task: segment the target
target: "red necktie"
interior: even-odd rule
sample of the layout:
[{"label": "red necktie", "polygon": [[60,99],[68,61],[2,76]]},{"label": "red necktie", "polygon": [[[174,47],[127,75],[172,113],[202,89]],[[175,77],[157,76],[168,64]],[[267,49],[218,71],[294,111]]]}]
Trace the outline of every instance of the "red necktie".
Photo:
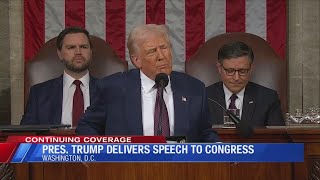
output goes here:
[{"label": "red necktie", "polygon": [[155,108],[154,119],[154,135],[170,136],[169,118],[165,102],[163,98],[163,90],[162,88],[158,88],[156,98]]},{"label": "red necktie", "polygon": [[77,80],[76,79],[73,83],[76,85],[76,89],[74,93],[73,100],[73,108],[72,115],[73,115],[72,122],[72,127],[76,127],[80,118],[84,111],[84,103],[83,94],[81,90],[80,85],[82,84],[81,81]]}]

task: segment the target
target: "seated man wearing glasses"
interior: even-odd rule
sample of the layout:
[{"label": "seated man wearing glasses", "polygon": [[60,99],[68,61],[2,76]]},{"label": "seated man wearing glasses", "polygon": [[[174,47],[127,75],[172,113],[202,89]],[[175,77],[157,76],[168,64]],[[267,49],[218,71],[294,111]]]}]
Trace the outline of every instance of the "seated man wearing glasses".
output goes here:
[{"label": "seated man wearing glasses", "polygon": [[[249,81],[254,66],[253,62],[254,56],[252,49],[246,44],[242,42],[232,42],[224,45],[219,49],[218,56],[218,61],[216,65],[222,81],[214,84],[207,87],[207,92],[209,99],[212,99],[228,109],[239,109],[237,116],[240,117],[241,121],[244,119],[252,125],[257,127],[275,125],[284,125],[284,120],[280,105],[280,101],[277,92],[257,84]],[[212,114],[214,124],[223,124],[224,122],[223,110],[214,103],[209,101],[209,106]]]}]

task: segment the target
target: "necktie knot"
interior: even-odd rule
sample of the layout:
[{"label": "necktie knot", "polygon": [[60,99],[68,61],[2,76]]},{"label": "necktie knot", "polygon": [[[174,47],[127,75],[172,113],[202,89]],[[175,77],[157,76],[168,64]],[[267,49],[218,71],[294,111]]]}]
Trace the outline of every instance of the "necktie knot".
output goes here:
[{"label": "necktie knot", "polygon": [[163,99],[163,93],[164,89],[160,87],[157,87],[157,98],[158,96]]},{"label": "necktie knot", "polygon": [[230,98],[231,101],[234,101],[238,98],[236,94],[232,94],[232,96]]},{"label": "necktie knot", "polygon": [[72,83],[75,84],[78,89],[82,83],[80,80],[76,80]]},{"label": "necktie knot", "polygon": [[231,103],[230,101],[229,108],[227,109],[237,109],[235,103],[236,99],[238,98],[236,94],[232,94],[231,98],[230,96]]}]

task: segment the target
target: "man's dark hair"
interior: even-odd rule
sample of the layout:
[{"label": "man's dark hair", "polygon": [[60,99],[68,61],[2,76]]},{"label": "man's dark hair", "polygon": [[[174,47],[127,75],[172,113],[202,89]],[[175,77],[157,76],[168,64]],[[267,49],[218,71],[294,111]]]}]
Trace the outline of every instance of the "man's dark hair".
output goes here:
[{"label": "man's dark hair", "polygon": [[92,47],[92,43],[89,32],[85,29],[80,27],[67,27],[69,28],[65,28],[62,32],[61,31],[57,38],[56,45],[57,49],[61,50],[62,48],[63,41],[66,35],[69,34],[80,33],[84,33],[87,37],[89,41],[90,47],[91,49]]},{"label": "man's dark hair", "polygon": [[250,63],[252,63],[254,59],[254,55],[252,49],[246,43],[239,41],[235,41],[237,42],[232,42],[225,44],[219,49],[218,54],[218,62],[221,63],[222,63],[224,59],[236,58],[246,56],[248,56]]}]

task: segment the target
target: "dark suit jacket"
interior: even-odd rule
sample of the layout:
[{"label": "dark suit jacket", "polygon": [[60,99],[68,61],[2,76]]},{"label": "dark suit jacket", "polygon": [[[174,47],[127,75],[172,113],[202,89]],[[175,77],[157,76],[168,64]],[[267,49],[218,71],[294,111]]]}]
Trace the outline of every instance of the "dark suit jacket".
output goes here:
[{"label": "dark suit jacket", "polygon": [[[107,77],[100,81],[97,89],[98,95],[96,99],[97,101],[90,106],[80,121],[76,130],[77,134],[84,135],[143,135],[142,115],[140,71],[135,69],[127,72],[115,74]],[[176,72],[172,72],[170,76],[171,86],[173,92],[174,106],[174,136],[187,136],[187,141],[201,141],[214,142],[218,140],[216,133],[212,130],[210,120],[210,113],[208,108],[206,92],[204,84],[200,81],[186,74]],[[182,100],[185,96],[186,101]]]},{"label": "dark suit jacket", "polygon": [[[242,114],[241,121],[246,121],[251,124],[257,127],[261,126],[280,125],[285,125],[283,115],[281,110],[280,101],[277,92],[252,82],[249,82],[246,87],[244,94]],[[224,107],[226,107],[224,90],[223,89],[223,82],[218,82],[214,84],[207,87],[208,97],[215,100],[219,103]],[[209,105],[210,109],[213,119],[213,124],[223,124],[223,110],[214,103],[209,101]]]},{"label": "dark suit jacket", "polygon": [[[42,83],[37,84],[31,87],[27,104],[26,109],[20,124],[23,125],[54,125],[61,124],[62,109],[63,89],[63,77],[62,74],[59,78],[52,79]],[[96,90],[96,85],[97,79],[90,76],[89,86],[90,90],[89,89],[90,95],[90,101],[92,101]]]}]

